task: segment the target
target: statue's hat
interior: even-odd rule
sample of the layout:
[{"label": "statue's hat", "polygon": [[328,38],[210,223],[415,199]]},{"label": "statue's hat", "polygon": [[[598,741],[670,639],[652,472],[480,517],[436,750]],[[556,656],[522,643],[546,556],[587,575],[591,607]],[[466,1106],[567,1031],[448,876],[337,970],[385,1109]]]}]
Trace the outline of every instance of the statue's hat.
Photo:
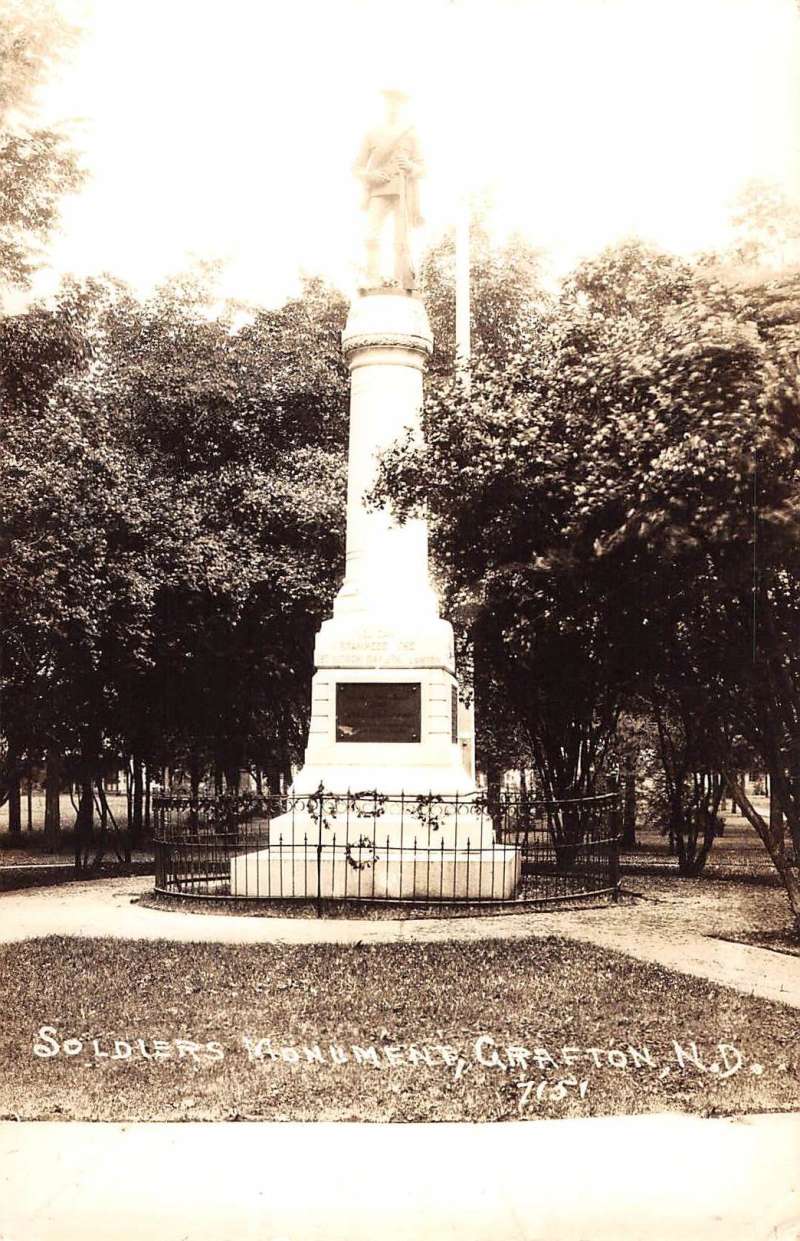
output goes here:
[{"label": "statue's hat", "polygon": [[394,98],[405,101],[409,100],[410,96],[408,92],[396,85],[391,85],[384,88],[379,92],[384,96]]}]

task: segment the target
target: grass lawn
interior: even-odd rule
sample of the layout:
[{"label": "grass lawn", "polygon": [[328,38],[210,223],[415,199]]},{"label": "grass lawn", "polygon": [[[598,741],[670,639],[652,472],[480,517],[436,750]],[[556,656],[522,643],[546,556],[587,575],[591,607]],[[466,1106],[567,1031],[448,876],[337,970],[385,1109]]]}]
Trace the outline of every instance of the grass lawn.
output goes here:
[{"label": "grass lawn", "polygon": [[233,946],[49,938],[0,947],[0,1116],[24,1119],[184,1120],[206,1119],[472,1121],[676,1110],[707,1114],[800,1109],[798,1012],[585,945],[563,940],[336,946]]},{"label": "grass lawn", "polygon": [[769,931],[741,932],[734,936],[720,936],[720,938],[728,939],[732,942],[742,943],[794,956],[800,957],[800,937],[792,930],[779,930],[777,931]]},{"label": "grass lawn", "polygon": [[[729,811],[724,815],[725,821],[724,834],[716,839],[710,852],[703,875],[707,877],[732,879],[739,877],[746,879],[763,878],[779,884],[778,876],[762,842],[748,822],[738,813]],[[637,829],[637,846],[635,850],[623,851],[622,871],[630,876],[641,872],[660,873],[677,872],[677,856],[669,854],[667,838],[657,830],[641,823]],[[769,801],[765,798],[756,798],[756,808],[766,818],[769,814]]]},{"label": "grass lawn", "polygon": [[[43,833],[45,812],[45,794],[40,790],[34,790],[30,801],[31,815],[31,823],[34,833]],[[121,828],[125,827],[127,822],[127,798],[124,792],[120,794],[108,791],[107,796],[108,804],[115,819]],[[77,812],[77,804],[65,793],[60,796],[60,817],[62,828],[66,831],[72,830]],[[8,801],[0,807],[0,838],[8,832]],[[21,813],[23,828],[28,829],[28,801],[24,787],[21,802]]]}]

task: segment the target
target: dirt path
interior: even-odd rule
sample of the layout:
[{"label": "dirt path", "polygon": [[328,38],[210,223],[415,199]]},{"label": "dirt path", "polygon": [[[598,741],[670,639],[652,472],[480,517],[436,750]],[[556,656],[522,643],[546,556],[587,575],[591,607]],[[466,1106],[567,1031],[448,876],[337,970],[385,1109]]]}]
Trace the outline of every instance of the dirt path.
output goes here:
[{"label": "dirt path", "polygon": [[542,937],[556,935],[591,943],[751,994],[800,1008],[800,958],[715,937],[736,930],[786,925],[785,907],[780,890],[704,879],[692,886],[683,881],[659,881],[659,897],[608,907],[487,917],[387,920],[286,918],[233,916],[152,909],[137,903],[152,886],[151,878],[119,878],[9,894],[0,897],[0,942],[11,942],[48,935],[230,943],[376,943]]}]

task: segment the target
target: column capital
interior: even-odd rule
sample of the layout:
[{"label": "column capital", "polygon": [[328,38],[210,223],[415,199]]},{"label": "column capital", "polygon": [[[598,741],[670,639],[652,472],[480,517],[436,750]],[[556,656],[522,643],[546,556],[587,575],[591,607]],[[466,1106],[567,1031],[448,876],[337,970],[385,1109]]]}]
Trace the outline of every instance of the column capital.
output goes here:
[{"label": "column capital", "polygon": [[433,352],[433,339],[424,305],[420,299],[405,294],[381,291],[363,294],[352,303],[345,328],[342,334],[342,348],[345,359],[352,367],[358,354],[367,349],[399,350],[418,355],[422,366]]}]

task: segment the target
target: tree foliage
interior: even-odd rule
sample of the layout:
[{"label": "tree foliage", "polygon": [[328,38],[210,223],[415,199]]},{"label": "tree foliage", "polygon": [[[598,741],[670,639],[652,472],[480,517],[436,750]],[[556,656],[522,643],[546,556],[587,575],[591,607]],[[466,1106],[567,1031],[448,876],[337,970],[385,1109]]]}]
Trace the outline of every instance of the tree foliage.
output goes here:
[{"label": "tree foliage", "polygon": [[[539,254],[520,238],[513,238],[501,248],[492,244],[483,219],[477,218],[472,224],[470,232],[471,338],[472,351],[477,357],[490,356],[498,363],[511,356],[530,329],[530,323],[547,299],[541,284],[541,264]],[[453,234],[447,234],[426,254],[421,271],[421,292],[430,319],[435,345],[431,368],[431,376],[452,375],[455,368],[455,242]]]},{"label": "tree foliage", "polygon": [[255,312],[237,329],[228,317],[211,318],[196,286],[165,289],[143,304],[113,282],[68,285],[52,316],[38,310],[7,329],[19,333],[18,356],[33,363],[40,382],[25,384],[21,366],[12,370],[0,461],[0,604],[4,619],[3,698],[19,732],[14,749],[32,762],[52,743],[67,753],[77,780],[90,779],[118,755],[132,753],[150,763],[220,768],[234,781],[249,763],[284,770],[298,755],[305,721],[313,636],[333,593],[343,554],[345,382],[336,329],[342,317],[342,302],[317,283],[279,312]]},{"label": "tree foliage", "polygon": [[41,258],[41,248],[56,223],[63,194],[76,189],[83,180],[76,156],[64,129],[37,125],[34,106],[36,91],[74,41],[78,33],[63,20],[55,5],[45,0],[5,0],[0,10],[0,283],[26,287]]},{"label": "tree foliage", "polygon": [[[703,270],[631,242],[579,267],[550,314],[535,320],[514,355],[500,366],[485,358],[474,368],[469,390],[457,380],[440,383],[425,405],[425,445],[407,440],[386,455],[377,492],[402,516],[427,510],[439,567],[451,600],[472,603],[471,635],[506,692],[507,702],[527,729],[544,788],[560,795],[589,790],[598,779],[621,709],[632,695],[659,684],[662,692],[689,692],[718,705],[719,771],[734,726],[753,744],[771,774],[800,855],[800,807],[794,805],[790,756],[797,750],[800,667],[796,667],[798,556],[798,375],[786,341],[764,331],[753,299]],[[797,911],[796,871],[765,838]]]},{"label": "tree foliage", "polygon": [[800,256],[795,252],[800,238],[800,205],[791,199],[779,185],[762,179],[754,179],[746,185],[737,199],[732,219],[736,234],[734,257],[741,263],[748,264],[785,263],[793,250],[795,262]]}]

